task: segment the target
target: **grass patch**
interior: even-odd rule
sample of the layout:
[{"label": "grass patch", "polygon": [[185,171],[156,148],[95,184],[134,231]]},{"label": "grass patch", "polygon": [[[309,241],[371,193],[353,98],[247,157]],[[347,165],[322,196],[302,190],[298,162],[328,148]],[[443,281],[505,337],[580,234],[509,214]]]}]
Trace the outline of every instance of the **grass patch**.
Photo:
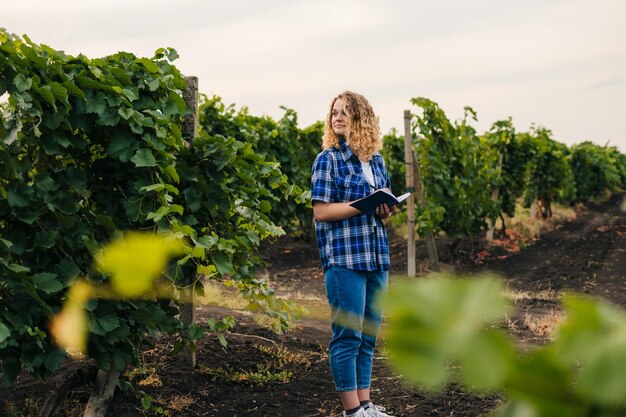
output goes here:
[{"label": "grass patch", "polygon": [[213,381],[221,381],[228,382],[245,383],[254,385],[266,383],[285,383],[290,382],[293,378],[293,372],[282,370],[277,371],[270,368],[269,364],[257,364],[257,370],[238,370],[228,367],[225,369],[221,367],[214,369],[202,366],[198,367],[199,371],[210,376]]},{"label": "grass patch", "polygon": [[295,326],[293,322],[289,322],[286,326],[279,317],[272,317],[265,315],[254,315],[254,323],[261,327],[269,330],[275,334],[280,335],[287,331],[293,330]]},{"label": "grass patch", "polygon": [[[526,208],[519,204],[516,207],[516,215],[511,218],[505,217],[505,224],[508,231],[522,242],[526,243],[535,239],[543,233],[553,230],[563,223],[574,220],[577,216],[576,208],[554,204],[552,207],[552,218],[544,219],[537,215],[532,216],[530,208]],[[496,229],[502,229],[502,223],[500,219],[496,223]]]},{"label": "grass patch", "polygon": [[246,300],[237,292],[227,289],[224,285],[217,282],[210,281],[204,283],[204,295],[195,297],[195,303],[199,305],[213,305],[226,308],[233,310],[246,310],[249,304],[250,303]]},{"label": "grass patch", "polygon": [[172,411],[183,411],[187,410],[190,406],[194,404],[195,402],[194,398],[190,395],[175,395],[169,399],[168,403],[167,408]]},{"label": "grass patch", "polygon": [[563,312],[551,310],[550,313],[541,315],[532,315],[528,313],[524,316],[523,323],[530,332],[534,335],[541,338],[547,338],[552,340],[555,331],[565,317]]},{"label": "grass patch", "polygon": [[282,367],[287,364],[300,364],[309,369],[312,365],[312,359],[316,354],[310,352],[292,351],[282,346],[270,346],[257,344],[255,347],[262,352],[274,358],[277,362],[279,367]]},{"label": "grass patch", "polygon": [[506,298],[507,298],[516,303],[519,301],[530,300],[535,300],[556,301],[560,300],[561,296],[557,291],[551,289],[540,291],[528,291],[514,290],[507,288],[504,294]]}]

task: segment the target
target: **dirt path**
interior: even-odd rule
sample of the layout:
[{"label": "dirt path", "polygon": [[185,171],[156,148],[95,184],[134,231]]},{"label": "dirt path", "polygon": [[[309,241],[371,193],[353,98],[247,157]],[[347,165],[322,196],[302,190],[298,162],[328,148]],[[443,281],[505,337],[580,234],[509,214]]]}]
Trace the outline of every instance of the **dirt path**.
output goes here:
[{"label": "dirt path", "polygon": [[620,210],[622,196],[616,196],[606,204],[595,206],[590,206],[582,216],[543,236],[533,245],[518,254],[507,259],[489,262],[485,267],[505,276],[512,288],[529,291],[560,291],[569,290],[603,297],[622,307],[626,307],[626,214]]},{"label": "dirt path", "polygon": [[[273,416],[335,416],[341,411],[329,371],[327,349],[329,336],[328,315],[317,251],[312,244],[286,238],[264,248],[262,256],[268,265],[266,275],[279,294],[306,306],[311,312],[309,317],[299,322],[293,331],[277,335],[258,323],[253,316],[243,311],[214,307],[201,309],[200,318],[234,315],[238,321],[237,327],[227,336],[228,348],[222,351],[216,337],[208,337],[199,344],[198,367],[194,372],[181,369],[176,361],[167,355],[174,341],[162,338],[143,357],[143,365],[128,375],[139,388],[152,397],[152,404],[170,410],[170,416]],[[626,214],[620,211],[621,198],[616,197],[604,205],[590,207],[583,216],[549,233],[521,252],[501,259],[487,257],[482,265],[463,264],[463,272],[495,271],[506,279],[520,312],[508,322],[509,330],[523,343],[534,344],[546,339],[540,324],[559,314],[558,294],[565,289],[603,297],[626,308]],[[380,352],[375,364],[372,397],[398,416],[477,416],[496,408],[502,401],[497,395],[485,396],[470,395],[453,386],[434,396],[404,385],[399,377],[386,366],[386,361]],[[42,405],[51,384],[23,376],[12,390],[0,389],[0,415],[28,416],[37,414],[37,407]],[[108,415],[112,417],[151,415],[143,411],[137,393],[119,392]],[[72,391],[65,401],[66,416],[84,406],[91,387],[85,386]],[[404,271],[406,258],[401,240],[395,238],[391,241],[393,273]],[[445,245],[442,249],[442,260],[451,262],[451,254],[445,252]]]}]

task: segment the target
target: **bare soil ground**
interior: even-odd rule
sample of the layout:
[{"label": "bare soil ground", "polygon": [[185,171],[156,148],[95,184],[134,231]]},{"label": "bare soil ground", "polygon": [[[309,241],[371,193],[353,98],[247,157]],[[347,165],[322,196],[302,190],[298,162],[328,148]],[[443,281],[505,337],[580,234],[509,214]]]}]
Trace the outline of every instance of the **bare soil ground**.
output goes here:
[{"label": "bare soil ground", "polygon": [[[226,336],[228,347],[222,350],[216,336],[210,336],[199,343],[197,369],[189,371],[168,354],[174,341],[164,337],[156,341],[154,347],[144,353],[142,365],[124,374],[126,379],[132,381],[136,389],[116,392],[108,417],[158,415],[160,407],[172,416],[212,416],[216,417],[255,416],[336,416],[341,410],[329,370],[327,345],[330,335],[322,275],[315,244],[291,238],[284,238],[263,247],[262,256],[267,264],[265,273],[279,295],[303,304],[311,314],[299,321],[291,331],[278,335],[244,311],[215,306],[200,308],[200,319],[233,315],[238,321],[236,328]],[[520,252],[513,253],[501,248],[490,248],[483,242],[465,242],[451,250],[452,245],[442,239],[437,244],[442,263],[456,272],[469,274],[491,271],[500,274],[508,282],[510,296],[515,302],[519,312],[502,324],[523,344],[532,345],[544,342],[561,315],[558,297],[561,292],[570,290],[604,298],[622,307],[626,307],[626,214],[619,209],[624,196],[616,196],[606,203],[588,206],[577,218],[544,235]],[[372,398],[397,416],[477,416],[495,409],[505,400],[499,394],[485,395],[470,394],[455,386],[449,386],[442,393],[430,394],[406,385],[387,365],[382,341],[375,361]],[[10,389],[0,388],[0,416],[35,416],[51,390],[76,369],[88,366],[84,363],[68,363],[56,377],[41,381],[24,374],[20,376],[16,386]],[[68,393],[57,416],[76,416],[81,414],[92,387],[90,383],[84,383]],[[391,235],[392,274],[402,274],[407,266],[404,240]],[[151,409],[145,410],[140,400],[151,396]],[[418,257],[424,260],[426,251],[420,247]]]}]

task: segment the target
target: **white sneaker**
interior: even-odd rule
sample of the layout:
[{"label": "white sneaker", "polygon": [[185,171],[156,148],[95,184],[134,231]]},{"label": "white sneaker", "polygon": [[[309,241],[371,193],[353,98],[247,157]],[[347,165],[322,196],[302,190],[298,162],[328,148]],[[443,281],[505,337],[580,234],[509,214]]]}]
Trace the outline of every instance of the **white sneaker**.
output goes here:
[{"label": "white sneaker", "polygon": [[[360,409],[353,414],[350,414],[350,417],[369,417],[370,415],[371,414],[367,414],[366,410],[362,407]],[[341,415],[343,416],[341,417],[345,417],[347,416],[346,411],[343,411]]]},{"label": "white sneaker", "polygon": [[371,417],[395,417],[391,415],[386,413],[386,409],[385,408],[381,406],[375,405],[371,402],[369,404],[365,406],[366,416]]}]

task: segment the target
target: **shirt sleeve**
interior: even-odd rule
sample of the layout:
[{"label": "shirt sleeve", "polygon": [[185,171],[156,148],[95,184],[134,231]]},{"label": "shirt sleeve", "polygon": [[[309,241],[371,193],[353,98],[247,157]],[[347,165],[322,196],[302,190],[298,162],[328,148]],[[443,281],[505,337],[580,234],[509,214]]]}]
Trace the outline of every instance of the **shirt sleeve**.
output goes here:
[{"label": "shirt sleeve", "polygon": [[333,166],[331,156],[326,152],[321,152],[316,158],[312,167],[311,182],[311,200],[329,203],[335,202],[336,194],[336,186],[333,173]]}]

